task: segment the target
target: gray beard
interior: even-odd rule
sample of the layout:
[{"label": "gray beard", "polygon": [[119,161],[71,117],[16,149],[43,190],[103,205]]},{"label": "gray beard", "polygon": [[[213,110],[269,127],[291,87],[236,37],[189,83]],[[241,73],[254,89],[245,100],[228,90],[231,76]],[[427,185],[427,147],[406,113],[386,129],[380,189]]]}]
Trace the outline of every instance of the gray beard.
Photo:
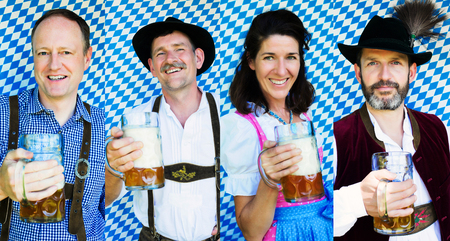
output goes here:
[{"label": "gray beard", "polygon": [[[377,110],[396,110],[403,102],[406,97],[409,90],[409,85],[407,84],[403,87],[399,86],[396,82],[386,81],[381,80],[378,82],[368,87],[364,83],[361,75],[361,82],[363,94],[366,99],[367,103],[373,108]],[[389,86],[395,87],[397,91],[392,98],[380,98],[374,95],[374,90],[377,85],[381,85],[385,82]],[[409,83],[409,77],[408,75],[408,84]]]}]

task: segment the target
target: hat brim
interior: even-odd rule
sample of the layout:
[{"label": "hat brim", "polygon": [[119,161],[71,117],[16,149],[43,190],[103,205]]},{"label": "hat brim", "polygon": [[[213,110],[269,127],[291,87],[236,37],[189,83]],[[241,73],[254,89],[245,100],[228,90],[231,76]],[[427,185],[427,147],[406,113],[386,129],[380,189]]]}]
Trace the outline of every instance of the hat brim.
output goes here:
[{"label": "hat brim", "polygon": [[357,56],[360,50],[364,48],[374,49],[387,50],[402,53],[408,55],[411,59],[412,63],[416,63],[418,66],[423,64],[429,61],[432,56],[432,52],[417,53],[417,54],[406,51],[399,50],[398,46],[393,47],[392,43],[386,43],[372,44],[367,46],[363,45],[353,45],[355,46],[342,44],[338,43],[338,47],[343,56],[353,64],[355,64],[357,60]]},{"label": "hat brim", "polygon": [[158,22],[150,24],[140,29],[133,38],[132,42],[134,49],[140,60],[148,70],[151,70],[147,60],[151,57],[151,46],[155,37],[160,35],[168,31],[179,31],[187,35],[195,46],[195,48],[199,48],[203,50],[205,56],[203,64],[201,68],[197,70],[197,76],[206,71],[212,64],[215,58],[215,48],[214,41],[208,31],[198,26],[181,22],[170,22],[167,21],[163,22]]}]

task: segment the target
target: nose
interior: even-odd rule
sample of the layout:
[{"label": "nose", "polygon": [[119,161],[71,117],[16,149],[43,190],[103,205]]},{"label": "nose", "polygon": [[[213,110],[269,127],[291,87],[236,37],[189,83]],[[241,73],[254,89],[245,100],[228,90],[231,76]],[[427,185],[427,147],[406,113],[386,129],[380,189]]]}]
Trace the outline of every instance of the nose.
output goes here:
[{"label": "nose", "polygon": [[55,70],[60,69],[62,64],[61,63],[60,57],[58,53],[52,53],[50,59],[50,68],[51,70]]},{"label": "nose", "polygon": [[281,59],[277,61],[277,65],[275,71],[278,75],[282,77],[286,75],[287,72],[286,65],[285,61],[282,59]]},{"label": "nose", "polygon": [[392,76],[388,67],[390,66],[387,64],[382,64],[381,69],[379,75],[380,75],[379,77],[380,79],[385,81],[390,80]]},{"label": "nose", "polygon": [[176,62],[178,59],[178,57],[174,51],[168,51],[167,54],[167,62],[170,63]]}]

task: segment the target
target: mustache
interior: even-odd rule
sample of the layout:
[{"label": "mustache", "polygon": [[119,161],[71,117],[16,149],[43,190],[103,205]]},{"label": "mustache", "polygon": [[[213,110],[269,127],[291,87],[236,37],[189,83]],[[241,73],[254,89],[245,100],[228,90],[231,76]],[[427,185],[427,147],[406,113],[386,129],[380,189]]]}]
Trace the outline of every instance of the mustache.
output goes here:
[{"label": "mustache", "polygon": [[181,68],[185,69],[187,68],[186,64],[185,64],[181,62],[175,62],[171,64],[166,64],[162,67],[161,68],[161,72],[164,72],[169,69],[173,67],[177,68]]},{"label": "mustache", "polygon": [[377,88],[382,87],[390,87],[399,88],[399,84],[395,82],[389,80],[383,81],[385,80],[380,80],[380,81],[376,83],[371,86],[370,87],[370,88],[372,91]]}]

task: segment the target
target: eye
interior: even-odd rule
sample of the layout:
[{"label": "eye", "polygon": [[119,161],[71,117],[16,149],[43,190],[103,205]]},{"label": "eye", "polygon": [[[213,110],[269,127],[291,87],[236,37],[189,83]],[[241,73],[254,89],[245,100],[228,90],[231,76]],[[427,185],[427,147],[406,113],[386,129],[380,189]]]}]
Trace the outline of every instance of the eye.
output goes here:
[{"label": "eye", "polygon": [[69,55],[72,53],[68,51],[62,51],[62,54],[65,55]]},{"label": "eye", "polygon": [[37,55],[40,56],[44,56],[49,54],[46,52],[38,52]]},{"label": "eye", "polygon": [[275,58],[272,56],[266,56],[262,59],[265,60],[272,60]]},{"label": "eye", "polygon": [[162,56],[166,53],[162,52],[157,52],[155,56],[158,57]]},{"label": "eye", "polygon": [[179,48],[175,50],[178,52],[183,51],[184,51],[184,48]]},{"label": "eye", "polygon": [[394,65],[400,65],[402,64],[398,61],[395,61],[391,63]]},{"label": "eye", "polygon": [[298,58],[295,56],[288,56],[287,59],[290,60],[295,60]]},{"label": "eye", "polygon": [[370,66],[373,66],[377,64],[378,63],[371,61],[373,62],[370,62],[366,65]]}]

